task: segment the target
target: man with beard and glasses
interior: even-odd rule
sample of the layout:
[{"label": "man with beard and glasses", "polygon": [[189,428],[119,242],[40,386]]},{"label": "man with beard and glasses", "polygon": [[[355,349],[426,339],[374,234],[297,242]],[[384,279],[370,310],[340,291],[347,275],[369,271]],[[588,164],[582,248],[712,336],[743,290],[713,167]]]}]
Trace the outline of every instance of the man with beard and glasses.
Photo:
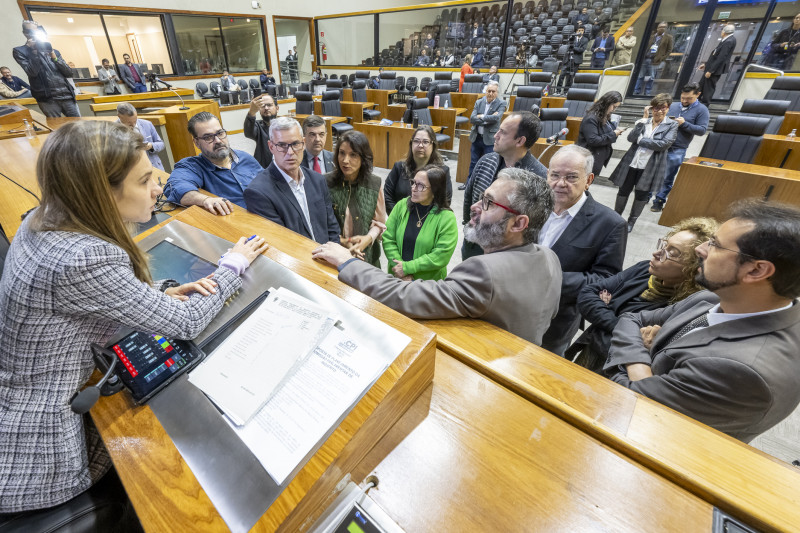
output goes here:
[{"label": "man with beard and glasses", "polygon": [[[231,149],[227,137],[227,131],[223,129],[217,117],[208,112],[199,112],[188,121],[188,130],[202,155],[184,158],[176,164],[164,189],[164,193],[170,202],[186,206],[197,205],[214,214],[225,215],[232,213],[232,203],[245,208],[244,191],[253,179],[263,169],[252,156],[243,151]],[[206,195],[197,189],[203,189],[217,196],[215,197]]]},{"label": "man with beard and glasses", "polygon": [[557,311],[561,282],[561,270],[556,254],[537,244],[540,230],[553,208],[553,194],[545,180],[526,170],[506,167],[471,207],[472,216],[464,230],[465,237],[480,245],[486,253],[463,261],[443,280],[426,280],[404,281],[360,260],[354,260],[349,250],[329,242],[313,251],[313,258],[323,259],[339,269],[339,279],[389,307],[412,318],[437,319],[466,317],[482,319],[536,344],[540,344],[543,335]]},{"label": "man with beard and glasses", "polygon": [[744,442],[748,442],[785,418],[800,404],[800,388],[796,385],[800,370],[800,308],[795,300],[800,294],[800,208],[757,200],[747,200],[733,205],[730,219],[720,226],[715,236],[695,249],[701,261],[695,281],[706,289],[670,307],[623,316],[615,329],[605,371],[615,381]]},{"label": "man with beard and glasses", "polygon": [[[243,132],[246,137],[255,141],[256,145],[254,153],[254,157],[263,168],[267,168],[272,161],[272,154],[269,148],[269,128],[270,122],[278,116],[278,104],[275,98],[268,93],[265,93],[252,99],[250,103],[250,107],[244,121]],[[261,119],[257,120],[256,115],[260,113]]]}]

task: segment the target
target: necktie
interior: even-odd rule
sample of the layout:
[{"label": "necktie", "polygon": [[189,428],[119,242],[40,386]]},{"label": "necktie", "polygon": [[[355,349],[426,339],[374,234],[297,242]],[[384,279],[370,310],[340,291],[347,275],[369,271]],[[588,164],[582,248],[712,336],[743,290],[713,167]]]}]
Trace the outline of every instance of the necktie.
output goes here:
[{"label": "necktie", "polygon": [[314,163],[313,170],[318,173],[321,173],[321,169],[318,156],[314,157]]},{"label": "necktie", "polygon": [[709,327],[708,319],[708,315],[709,314],[705,313],[700,316],[689,322],[674,335],[667,344],[670,344],[676,341],[685,335],[689,332],[699,327]]}]

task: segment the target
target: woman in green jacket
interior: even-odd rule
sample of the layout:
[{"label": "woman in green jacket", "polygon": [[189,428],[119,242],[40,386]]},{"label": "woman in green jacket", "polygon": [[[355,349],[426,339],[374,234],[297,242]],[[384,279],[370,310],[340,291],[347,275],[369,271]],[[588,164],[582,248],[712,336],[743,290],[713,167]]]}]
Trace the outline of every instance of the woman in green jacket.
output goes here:
[{"label": "woman in green jacket", "polygon": [[389,272],[402,279],[409,281],[416,279],[435,280],[446,278],[447,266],[454,252],[458,239],[458,231],[456,218],[449,205],[446,194],[447,175],[440,165],[427,165],[417,171],[410,183],[411,187],[411,196],[395,205],[386,223],[386,230],[383,235],[384,251],[388,261]]}]

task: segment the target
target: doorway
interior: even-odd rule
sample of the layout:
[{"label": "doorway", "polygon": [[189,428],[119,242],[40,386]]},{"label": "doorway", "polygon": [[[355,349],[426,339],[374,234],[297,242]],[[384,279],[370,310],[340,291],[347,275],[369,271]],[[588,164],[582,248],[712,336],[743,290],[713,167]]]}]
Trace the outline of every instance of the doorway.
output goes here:
[{"label": "doorway", "polygon": [[280,83],[297,84],[301,82],[310,80],[317,63],[315,55],[315,43],[312,23],[313,19],[301,17],[273,16],[274,33],[280,66]]}]

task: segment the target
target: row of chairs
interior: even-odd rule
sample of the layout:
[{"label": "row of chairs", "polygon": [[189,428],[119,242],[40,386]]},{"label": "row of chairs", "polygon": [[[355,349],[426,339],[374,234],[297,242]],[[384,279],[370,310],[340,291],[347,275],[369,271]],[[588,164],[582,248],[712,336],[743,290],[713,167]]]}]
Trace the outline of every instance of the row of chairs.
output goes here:
[{"label": "row of chairs", "polygon": [[[223,91],[221,84],[217,81],[212,81],[208,86],[203,82],[196,83],[195,88],[198,97],[202,99],[218,99],[221,105],[230,105],[238,103],[247,103],[253,97],[259,96],[263,90],[258,79],[251,78],[248,82],[243,79],[236,80],[237,85],[240,87],[240,91]],[[276,98],[285,98],[287,95],[287,90],[285,84],[267,86],[267,91]]]}]

